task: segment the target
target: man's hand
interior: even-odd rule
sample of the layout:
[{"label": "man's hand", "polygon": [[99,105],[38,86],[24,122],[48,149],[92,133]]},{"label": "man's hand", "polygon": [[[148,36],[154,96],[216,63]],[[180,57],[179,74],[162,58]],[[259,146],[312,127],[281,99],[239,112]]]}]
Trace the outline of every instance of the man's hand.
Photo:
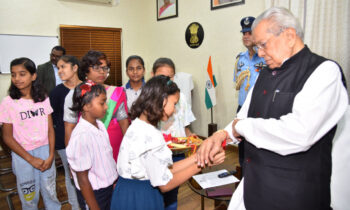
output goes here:
[{"label": "man's hand", "polygon": [[225,150],[223,149],[221,149],[221,151],[215,155],[213,161],[209,163],[209,166],[213,166],[218,165],[224,162],[225,158]]},{"label": "man's hand", "polygon": [[214,162],[214,158],[218,153],[222,152],[222,143],[225,139],[226,137],[226,133],[224,132],[217,132],[208,138],[209,139],[204,140],[202,144],[198,150],[196,154],[197,156],[197,162],[198,166],[204,167],[206,165],[210,164],[210,162]]}]

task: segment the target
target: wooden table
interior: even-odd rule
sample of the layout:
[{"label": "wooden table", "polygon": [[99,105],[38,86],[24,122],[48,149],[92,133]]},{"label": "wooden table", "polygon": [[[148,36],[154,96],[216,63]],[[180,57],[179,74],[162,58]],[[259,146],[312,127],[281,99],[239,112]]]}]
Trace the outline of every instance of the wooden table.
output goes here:
[{"label": "wooden table", "polygon": [[[222,201],[230,201],[231,197],[231,196],[210,197],[207,194],[206,189],[202,189],[198,183],[192,178],[187,181],[187,183],[191,190],[200,195],[201,197],[201,209],[204,210],[204,198],[206,198],[213,199],[215,202],[215,206],[219,205]],[[232,158],[232,154],[226,152],[226,157],[225,161],[221,165],[215,166],[208,168],[203,169],[201,173],[206,173],[216,171],[223,169],[230,171],[235,169],[237,171],[235,175],[238,179],[241,179],[241,167],[234,164]],[[216,187],[214,188],[220,188],[227,187],[231,188],[233,192],[234,192],[237,187],[239,183],[234,183],[232,184],[224,185]]]}]

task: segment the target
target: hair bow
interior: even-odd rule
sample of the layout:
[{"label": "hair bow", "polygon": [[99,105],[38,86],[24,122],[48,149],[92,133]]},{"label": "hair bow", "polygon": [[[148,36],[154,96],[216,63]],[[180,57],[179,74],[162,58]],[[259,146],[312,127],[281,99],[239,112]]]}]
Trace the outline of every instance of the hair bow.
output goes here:
[{"label": "hair bow", "polygon": [[91,91],[91,87],[95,85],[96,85],[92,80],[88,80],[85,82],[86,83],[80,86],[81,92],[81,97],[82,97],[84,96],[86,92],[90,92]]}]

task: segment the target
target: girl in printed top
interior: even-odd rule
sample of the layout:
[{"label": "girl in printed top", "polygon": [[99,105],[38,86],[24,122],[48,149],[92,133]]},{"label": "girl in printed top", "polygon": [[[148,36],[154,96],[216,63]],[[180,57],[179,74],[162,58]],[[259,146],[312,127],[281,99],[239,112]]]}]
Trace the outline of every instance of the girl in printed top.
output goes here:
[{"label": "girl in printed top", "polygon": [[55,132],[55,147],[62,161],[65,173],[65,182],[68,195],[68,199],[71,206],[73,210],[79,209],[79,206],[75,189],[74,185],[71,180],[66,153],[64,138],[65,133],[64,126],[63,116],[64,112],[64,103],[66,95],[79,84],[82,82],[78,77],[79,62],[77,58],[69,55],[65,55],[60,57],[57,63],[58,71],[59,76],[64,83],[60,84],[53,89],[50,94],[50,102],[53,109],[52,115]]},{"label": "girl in printed top", "polygon": [[107,110],[106,98],[106,91],[103,85],[96,84],[90,80],[77,86],[74,91],[73,98],[73,105],[72,110],[81,113],[81,117],[73,131],[68,145],[66,149],[67,158],[71,168],[75,184],[77,188],[78,201],[81,209],[86,209],[87,204],[91,210],[100,209],[104,209],[109,210],[111,197],[113,190],[113,184],[117,178],[116,164],[113,158],[112,148],[110,144],[107,131],[103,123],[99,120],[105,115]]},{"label": "girl in printed top", "polygon": [[[183,137],[196,136],[196,134],[191,132],[190,128],[190,124],[195,120],[195,117],[191,110],[191,106],[186,99],[186,97],[181,91],[179,94],[179,100],[176,106],[176,112],[168,119],[159,121],[158,127],[162,133],[176,137]],[[156,76],[161,75],[168,76],[173,82],[175,74],[175,65],[173,61],[169,58],[163,58],[163,57],[156,60],[153,65],[153,75]],[[164,193],[164,202],[166,210],[177,210],[177,202],[178,188],[174,188],[174,189],[168,192]],[[178,154],[173,154],[173,162],[181,160],[185,158],[185,154],[182,153]]]},{"label": "girl in printed top", "polygon": [[[157,124],[160,120],[167,120],[174,112],[175,106],[179,99],[179,90],[175,83],[171,81],[169,77],[161,76],[156,76],[149,80],[142,89],[141,95],[134,104],[131,110],[131,119],[133,120],[124,137],[119,154],[117,166],[119,177],[112,198],[111,209],[137,209],[164,209],[164,204],[161,192],[166,192],[178,186],[183,183],[192,176],[202,170],[196,165],[196,160],[194,155],[173,164],[172,157],[172,153],[165,143],[162,133],[156,128]],[[223,150],[215,158],[212,164],[218,164],[224,161],[225,154]]]},{"label": "girl in printed top", "polygon": [[9,96],[5,97],[0,106],[0,122],[4,124],[2,129],[4,141],[12,151],[12,165],[13,171],[16,176],[16,180],[18,192],[22,205],[22,209],[37,209],[40,190],[46,209],[60,209],[61,205],[56,196],[56,170],[54,162],[54,153],[55,139],[51,116],[52,110],[49,99],[46,95],[43,88],[37,81],[36,67],[33,61],[27,58],[17,58],[11,62],[10,66],[11,70],[11,85],[9,89]]}]

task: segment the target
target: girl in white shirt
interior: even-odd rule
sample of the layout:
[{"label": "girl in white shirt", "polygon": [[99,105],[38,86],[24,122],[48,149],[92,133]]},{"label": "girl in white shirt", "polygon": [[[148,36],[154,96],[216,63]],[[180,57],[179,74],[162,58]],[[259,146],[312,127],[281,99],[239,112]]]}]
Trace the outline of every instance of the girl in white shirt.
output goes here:
[{"label": "girl in white shirt", "polygon": [[107,110],[106,97],[106,91],[104,86],[96,84],[90,80],[75,87],[73,98],[73,105],[72,110],[80,113],[81,117],[73,131],[66,150],[68,161],[72,170],[74,181],[77,188],[77,193],[80,209],[84,210],[88,204],[89,209],[101,209],[109,210],[111,197],[113,190],[113,184],[117,178],[116,164],[113,158],[112,148],[109,139],[107,131],[103,123],[99,119],[103,118]]},{"label": "girl in white shirt", "polygon": [[[117,166],[119,177],[117,184],[112,196],[111,209],[164,209],[164,204],[161,192],[166,192],[178,186],[183,183],[192,176],[202,170],[196,163],[195,155],[189,157],[173,164],[171,150],[167,147],[162,134],[156,127],[160,120],[166,120],[175,112],[175,106],[179,99],[179,90],[175,83],[171,81],[169,77],[163,76],[156,76],[149,80],[142,89],[141,95],[134,104],[131,110],[131,118],[133,122],[127,131],[122,142],[119,153]],[[215,160],[211,164],[218,164],[224,161],[225,154],[223,150],[219,155],[215,156]]]}]

